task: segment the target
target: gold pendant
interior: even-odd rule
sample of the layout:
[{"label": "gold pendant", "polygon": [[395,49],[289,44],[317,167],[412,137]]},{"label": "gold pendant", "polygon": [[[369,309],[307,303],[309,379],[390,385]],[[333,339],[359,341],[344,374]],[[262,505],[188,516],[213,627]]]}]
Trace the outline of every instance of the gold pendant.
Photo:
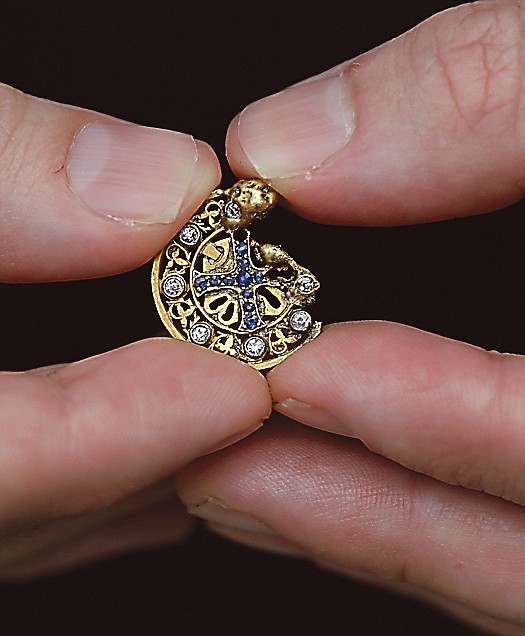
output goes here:
[{"label": "gold pendant", "polygon": [[257,243],[248,228],[254,220],[262,219],[277,202],[278,194],[262,180],[241,180],[227,190],[215,189],[198,211],[155,259],[152,274],[152,287],[156,305],[164,324],[172,336],[228,354],[260,370],[269,369],[285,359],[297,349],[320,333],[321,323],[313,321],[305,307],[314,302],[319,283],[311,272],[297,263],[279,246]]}]

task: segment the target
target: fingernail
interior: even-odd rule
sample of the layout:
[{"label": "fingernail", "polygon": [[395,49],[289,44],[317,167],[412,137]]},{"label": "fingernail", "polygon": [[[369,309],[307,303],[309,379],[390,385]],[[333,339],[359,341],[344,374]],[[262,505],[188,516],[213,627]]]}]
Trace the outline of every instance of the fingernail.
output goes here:
[{"label": "fingernail", "polygon": [[93,211],[116,220],[139,223],[169,223],[175,220],[181,209],[196,172],[196,167],[199,157],[196,142],[191,136],[176,132],[117,122],[94,122],[87,125],[77,134],[69,151],[67,169],[70,186],[85,205]]},{"label": "fingernail", "polygon": [[274,409],[292,419],[312,427],[329,432],[348,436],[352,436],[348,426],[339,420],[329,412],[304,402],[292,398],[288,398],[274,405]]},{"label": "fingernail", "polygon": [[214,523],[244,531],[274,535],[276,534],[273,530],[247,513],[235,510],[217,499],[212,497],[199,504],[189,506],[187,509],[190,514]]},{"label": "fingernail", "polygon": [[241,114],[238,121],[238,138],[243,150],[260,176],[267,179],[291,177],[301,175],[307,176],[320,167],[347,144],[355,129],[355,117],[350,80],[351,68],[348,67],[337,74],[299,84],[249,105]]},{"label": "fingernail", "polygon": [[279,555],[299,558],[303,558],[307,557],[307,553],[277,534],[273,535],[240,530],[211,521],[208,525],[209,529],[226,538],[250,547]]}]

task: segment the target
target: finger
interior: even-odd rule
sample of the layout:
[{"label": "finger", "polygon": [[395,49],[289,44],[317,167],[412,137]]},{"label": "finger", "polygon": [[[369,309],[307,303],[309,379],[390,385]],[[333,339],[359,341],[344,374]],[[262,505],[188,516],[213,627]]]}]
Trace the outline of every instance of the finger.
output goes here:
[{"label": "finger", "polygon": [[[246,529],[243,523],[241,528],[226,525],[232,521],[228,518],[224,524],[214,520],[207,522],[207,527],[215,533],[220,535],[225,538],[249,547],[283,556],[301,558],[308,558],[307,553],[300,549],[291,541],[285,539],[275,532],[268,528],[261,529],[261,523],[257,529]],[[206,509],[205,514],[209,514],[210,500],[206,500]],[[199,511],[195,509],[194,514],[199,517]]]},{"label": "finger", "polygon": [[387,589],[393,593],[432,605],[447,614],[463,622],[489,633],[499,634],[503,636],[523,636],[523,629],[506,621],[501,621],[492,616],[451,600],[441,595],[421,588],[406,581],[400,582],[386,581],[378,576],[324,561],[322,559],[315,562],[324,570],[357,580],[367,584]]},{"label": "finger", "polygon": [[181,504],[173,498],[171,500],[160,502],[105,523],[90,522],[85,519],[80,520],[74,524],[70,523],[65,538],[63,527],[57,529],[61,535],[59,544],[55,547],[41,546],[37,554],[33,551],[26,559],[17,561],[3,568],[0,572],[0,579],[5,581],[24,580],[45,576],[131,551],[153,548],[182,541],[186,538],[194,525],[194,521],[186,512]]},{"label": "finger", "polygon": [[525,503],[525,450],[523,390],[525,379],[525,362],[519,356],[501,355],[396,324],[364,322],[331,326],[318,338],[277,368],[268,377],[276,409],[303,423],[360,439],[368,448],[412,469],[446,482],[484,491],[520,503]]},{"label": "finger", "polygon": [[[252,517],[248,517],[249,523],[243,522],[236,518],[239,527],[232,526],[232,514],[231,509],[224,515],[225,506],[212,503],[213,499],[207,499],[201,514],[200,509],[202,504],[192,509],[195,515],[214,518],[206,524],[209,529],[222,537],[248,547],[281,556],[310,559],[323,570],[353,579],[363,583],[388,590],[393,593],[426,603],[463,622],[492,633],[503,634],[507,636],[524,634],[522,628],[496,618],[451,600],[437,593],[422,588],[405,580],[401,581],[386,579],[379,574],[373,574],[328,561],[314,554],[310,555],[294,543],[259,523],[259,529],[246,527],[253,526]],[[226,516],[224,522],[215,521],[221,519]]]},{"label": "finger", "polygon": [[525,62],[521,53],[525,43],[525,7],[511,0],[488,0],[459,6],[438,15],[400,37],[348,63],[248,106],[230,125],[227,142],[228,157],[234,171],[244,177],[257,174],[269,180],[297,212],[319,222],[366,224],[392,224],[418,222],[475,213],[503,207],[521,198],[525,145],[525,104],[522,99],[525,76]]},{"label": "finger", "polygon": [[0,522],[4,528],[28,520],[53,518],[104,508],[130,494],[161,480],[195,457],[257,428],[270,411],[270,400],[266,382],[259,373],[233,359],[180,341],[159,339],[139,343],[62,368],[48,376],[12,373],[0,375],[0,444],[2,448]]},{"label": "finger", "polygon": [[[274,554],[282,556],[311,559],[323,570],[357,580],[366,584],[382,588],[399,595],[432,605],[453,617],[461,621],[492,633],[505,634],[505,636],[522,635],[524,630],[505,621],[500,621],[491,616],[451,600],[435,592],[429,591],[407,581],[395,581],[383,578],[380,574],[373,574],[328,561],[315,555],[310,555],[292,542],[269,529],[264,532],[246,528],[246,524],[240,523],[241,527],[235,527],[228,525],[231,521],[231,512],[225,524],[214,521],[207,521],[207,527],[215,533],[222,537],[243,545]],[[204,514],[209,515],[210,500],[206,501]],[[215,506],[212,518],[222,518],[216,511],[221,509]],[[193,512],[199,516],[199,507]]]},{"label": "finger", "polygon": [[91,277],[111,274],[138,266],[155,254],[182,225],[219,181],[220,172],[214,152],[205,144],[185,134],[134,125],[105,115],[28,96],[6,85],[0,85],[0,231],[2,238],[0,249],[0,281],[20,281]]},{"label": "finger", "polygon": [[[317,431],[297,428],[291,422],[281,421],[266,426],[248,439],[215,455],[200,459],[179,473],[177,481],[179,495],[192,513],[215,523],[217,506],[206,507],[210,497],[235,513],[230,516],[231,527],[257,532],[255,522],[273,531],[315,560],[322,560],[377,576],[387,583],[409,583],[496,618],[525,626],[523,596],[524,570],[521,555],[525,538],[525,511],[519,506],[487,495],[449,486],[413,472],[370,452],[358,443]],[[228,518],[223,514],[217,520],[225,526]]]},{"label": "finger", "polygon": [[81,513],[44,520],[40,517],[18,522],[16,527],[7,528],[3,527],[0,536],[0,576],[21,568],[28,571],[42,562],[50,563],[63,548],[83,541],[88,537],[99,533],[101,528],[120,523],[125,519],[140,516],[147,510],[154,510],[157,506],[177,499],[174,480],[171,476],[162,481],[125,497],[106,507]]}]

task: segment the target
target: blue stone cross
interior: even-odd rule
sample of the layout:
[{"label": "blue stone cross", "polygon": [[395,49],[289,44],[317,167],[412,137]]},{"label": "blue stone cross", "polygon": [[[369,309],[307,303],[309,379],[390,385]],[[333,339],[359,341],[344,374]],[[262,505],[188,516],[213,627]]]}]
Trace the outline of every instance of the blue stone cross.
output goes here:
[{"label": "blue stone cross", "polygon": [[236,244],[234,248],[234,265],[229,272],[222,274],[202,274],[197,276],[194,281],[194,287],[201,294],[211,291],[229,290],[232,297],[240,304],[242,318],[241,323],[247,330],[252,331],[262,326],[264,322],[259,315],[255,301],[258,287],[266,282],[265,274],[270,267],[256,267],[251,258],[249,243],[244,241]]}]

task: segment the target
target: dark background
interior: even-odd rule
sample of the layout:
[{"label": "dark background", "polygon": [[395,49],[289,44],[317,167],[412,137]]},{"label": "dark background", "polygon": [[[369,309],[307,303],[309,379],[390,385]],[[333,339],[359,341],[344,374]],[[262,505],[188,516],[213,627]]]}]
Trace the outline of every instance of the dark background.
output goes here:
[{"label": "dark background", "polygon": [[[0,2],[0,80],[39,96],[100,111],[145,125],[181,130],[209,142],[222,160],[226,185],[233,181],[223,159],[223,141],[229,120],[248,103],[323,70],[394,37],[435,12],[460,3],[423,0],[406,1],[318,2],[311,7],[301,2],[232,2],[92,3]],[[0,586],[0,632],[9,636],[23,634],[289,634],[470,634],[469,630],[425,606],[316,570],[313,566],[252,551],[199,531],[183,546],[121,557],[41,581]],[[324,322],[371,318],[398,321],[491,349],[524,353],[523,262],[524,216],[521,204],[495,214],[412,227],[390,228],[327,227],[309,224],[282,209],[257,229],[260,240],[279,242],[299,261],[316,273],[323,284],[314,314]],[[0,367],[15,370],[80,359],[159,332],[161,325],[149,292],[149,265],[127,274],[102,280],[23,286],[0,285],[3,336],[0,348]],[[319,242],[334,247],[324,262],[310,251]]]}]

